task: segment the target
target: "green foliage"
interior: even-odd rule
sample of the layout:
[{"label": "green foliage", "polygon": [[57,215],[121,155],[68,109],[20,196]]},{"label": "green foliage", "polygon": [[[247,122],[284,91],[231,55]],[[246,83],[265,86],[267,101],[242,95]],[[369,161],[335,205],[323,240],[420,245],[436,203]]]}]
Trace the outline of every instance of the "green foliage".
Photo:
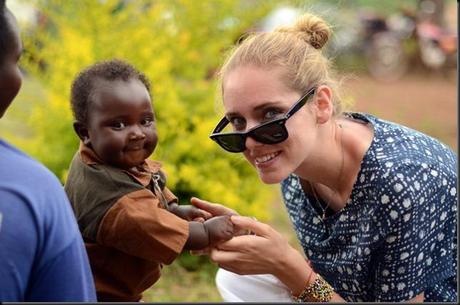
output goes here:
[{"label": "green foliage", "polygon": [[368,9],[382,13],[391,13],[399,11],[403,7],[408,7],[415,8],[417,4],[417,0],[406,0],[402,1],[390,0],[383,1],[373,0],[322,0],[323,3],[327,3],[343,9],[345,8],[362,10],[363,9]]},{"label": "green foliage", "polygon": [[213,74],[223,59],[223,53],[246,30],[269,11],[274,4],[270,1],[252,1],[216,0],[135,1],[125,2],[112,0],[102,1],[85,0],[76,1],[42,0],[37,4],[47,21],[38,26],[22,33],[26,52],[21,64],[44,86],[44,100],[34,106],[28,121],[34,132],[33,136],[25,142],[18,142],[20,147],[38,159],[64,180],[70,160],[78,147],[78,139],[72,129],[72,117],[69,103],[70,85],[76,74],[83,68],[100,60],[118,58],[127,60],[147,75],[152,83],[153,104],[156,112],[159,144],[152,157],[163,162],[168,178],[168,185],[179,197],[182,203],[188,203],[190,197],[195,196],[215,202],[221,202],[244,214],[252,215],[262,220],[270,219],[267,206],[273,195],[273,188],[261,184],[256,173],[241,156],[233,156],[223,151],[207,137],[222,114],[215,111],[217,87]]},{"label": "green foliage", "polygon": [[223,302],[219,294],[215,285],[215,275],[217,270],[217,266],[213,264],[208,264],[204,265],[198,270],[194,272],[190,272],[181,266],[177,260],[173,264],[164,266],[162,270],[162,275],[152,288],[148,290],[144,293],[143,300],[147,302],[185,302],[189,303],[194,302],[200,303],[209,302]]}]

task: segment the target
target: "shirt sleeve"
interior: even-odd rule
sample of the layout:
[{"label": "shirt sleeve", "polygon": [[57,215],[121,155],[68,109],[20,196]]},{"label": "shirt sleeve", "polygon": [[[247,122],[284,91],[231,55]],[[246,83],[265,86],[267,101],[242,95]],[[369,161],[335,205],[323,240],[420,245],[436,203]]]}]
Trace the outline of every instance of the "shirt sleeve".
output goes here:
[{"label": "shirt sleeve", "polygon": [[15,302],[79,302],[96,301],[95,289],[86,251],[74,217],[69,204],[61,187],[57,181],[41,176],[40,188],[21,193],[14,191],[0,189],[0,300]]},{"label": "shirt sleeve", "polygon": [[376,301],[401,301],[411,299],[442,280],[455,275],[454,262],[455,257],[453,241],[456,222],[450,206],[446,197],[450,194],[443,188],[439,187],[437,173],[427,167],[402,164],[389,174],[386,182],[377,198],[381,203],[381,208],[378,212],[377,218],[381,220],[384,240],[381,248],[376,257],[376,270],[374,276]]},{"label": "shirt sleeve", "polygon": [[178,199],[166,186],[163,190],[163,193],[168,203],[168,204],[174,202],[178,203]]},{"label": "shirt sleeve", "polygon": [[187,240],[189,232],[188,222],[178,217],[164,209],[160,208],[158,199],[149,190],[144,189],[127,194],[120,198],[107,212],[104,216],[99,227],[97,237],[97,242],[103,245],[113,247],[128,254],[152,261],[165,264],[170,264],[181,252]]}]

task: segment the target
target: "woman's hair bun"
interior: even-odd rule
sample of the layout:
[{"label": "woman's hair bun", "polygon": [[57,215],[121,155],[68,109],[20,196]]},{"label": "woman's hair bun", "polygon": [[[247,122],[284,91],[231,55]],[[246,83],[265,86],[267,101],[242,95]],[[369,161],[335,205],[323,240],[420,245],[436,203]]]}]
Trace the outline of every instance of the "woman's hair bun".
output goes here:
[{"label": "woman's hair bun", "polygon": [[280,32],[289,32],[297,35],[316,49],[321,49],[325,45],[332,33],[331,29],[327,23],[322,19],[312,14],[306,13],[298,18],[294,24],[294,25],[287,27],[280,27],[276,30]]}]

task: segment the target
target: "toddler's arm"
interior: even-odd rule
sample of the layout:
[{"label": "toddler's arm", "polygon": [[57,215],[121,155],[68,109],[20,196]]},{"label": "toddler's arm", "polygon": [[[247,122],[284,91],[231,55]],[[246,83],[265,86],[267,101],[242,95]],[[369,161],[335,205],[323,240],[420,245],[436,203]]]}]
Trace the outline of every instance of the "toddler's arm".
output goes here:
[{"label": "toddler's arm", "polygon": [[175,202],[173,202],[169,204],[169,211],[179,217],[183,219],[191,221],[192,220],[196,220],[200,219],[204,220],[208,219],[212,217],[211,213],[210,213],[206,211],[195,207],[191,205],[180,205]]},{"label": "toddler's arm", "polygon": [[233,237],[234,231],[233,224],[230,219],[230,216],[226,215],[227,216],[219,216],[208,219],[204,223],[192,221],[193,222],[189,222],[189,236],[183,250],[196,250],[205,248],[230,239]]}]

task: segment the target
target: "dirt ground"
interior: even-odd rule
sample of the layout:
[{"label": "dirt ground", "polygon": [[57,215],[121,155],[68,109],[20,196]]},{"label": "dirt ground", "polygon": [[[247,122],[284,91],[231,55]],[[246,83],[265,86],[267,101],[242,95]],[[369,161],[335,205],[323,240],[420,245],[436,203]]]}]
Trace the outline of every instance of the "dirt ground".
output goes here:
[{"label": "dirt ground", "polygon": [[347,90],[346,94],[353,99],[352,110],[367,112],[421,131],[439,139],[450,146],[457,152],[458,144],[457,82],[456,75],[448,76],[436,75],[408,75],[398,81],[389,83],[379,82],[367,76],[360,75],[343,82]]}]

